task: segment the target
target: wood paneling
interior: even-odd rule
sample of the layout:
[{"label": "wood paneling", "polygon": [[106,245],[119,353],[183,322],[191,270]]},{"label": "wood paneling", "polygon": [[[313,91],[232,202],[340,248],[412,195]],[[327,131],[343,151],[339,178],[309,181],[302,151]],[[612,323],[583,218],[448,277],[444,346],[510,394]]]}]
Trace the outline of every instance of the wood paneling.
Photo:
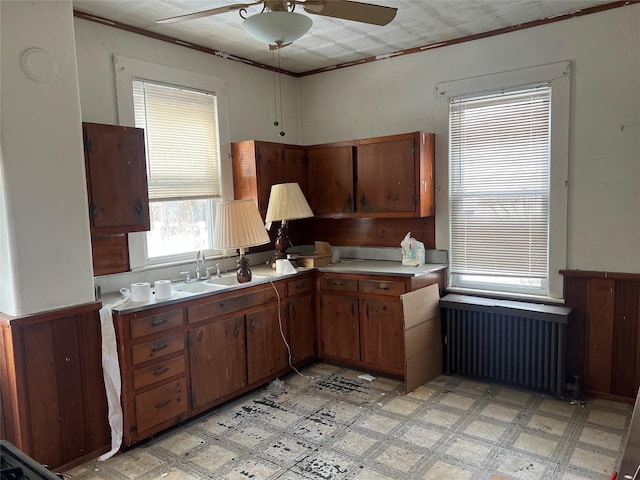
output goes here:
[{"label": "wood paneling", "polygon": [[640,274],[626,273],[596,272],[561,270],[565,278],[564,288],[566,305],[572,308],[568,329],[568,351],[567,372],[570,376],[579,374],[583,379],[583,387],[586,392],[600,397],[626,401],[634,399],[640,385]]},{"label": "wood paneling", "polygon": [[93,259],[93,267],[95,276],[124,272],[129,271],[129,261],[128,238],[126,234],[121,235],[94,237],[91,240]]},{"label": "wood paneling", "polygon": [[424,243],[426,249],[435,249],[435,217],[424,217],[422,218],[347,218],[339,219],[317,218],[289,221],[289,235],[294,245],[314,244],[316,240],[328,242],[333,245],[387,247],[399,247],[407,232],[411,232],[413,237]]}]

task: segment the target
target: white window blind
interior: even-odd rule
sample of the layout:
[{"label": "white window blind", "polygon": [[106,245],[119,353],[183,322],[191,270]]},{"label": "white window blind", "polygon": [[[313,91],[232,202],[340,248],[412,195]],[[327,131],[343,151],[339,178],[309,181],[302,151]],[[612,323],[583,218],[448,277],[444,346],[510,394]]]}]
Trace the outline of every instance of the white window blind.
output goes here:
[{"label": "white window blind", "polygon": [[149,200],[154,201],[221,197],[221,183],[216,94],[212,93],[172,86],[134,78],[133,87],[135,125],[145,129],[149,194]]},{"label": "white window blind", "polygon": [[550,117],[551,87],[546,84],[476,96],[452,97],[450,101],[450,157],[449,170],[450,192],[450,266],[453,286],[482,288],[496,290],[546,294],[549,258],[550,166]]}]

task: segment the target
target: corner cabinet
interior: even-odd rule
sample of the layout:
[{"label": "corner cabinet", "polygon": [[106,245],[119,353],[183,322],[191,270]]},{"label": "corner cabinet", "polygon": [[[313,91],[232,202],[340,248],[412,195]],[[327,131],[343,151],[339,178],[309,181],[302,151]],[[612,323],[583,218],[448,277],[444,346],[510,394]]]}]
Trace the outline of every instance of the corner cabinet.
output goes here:
[{"label": "corner cabinet", "polygon": [[145,231],[150,229],[144,134],[144,129],[91,123],[83,123],[83,133],[89,206],[90,228],[92,235],[121,234],[130,232]]},{"label": "corner cabinet", "polygon": [[302,191],[306,193],[307,185],[307,172],[305,152],[303,147],[276,143],[250,140],[232,143],[232,165],[235,200],[253,198],[257,203],[261,216],[265,218],[269,199],[271,186],[275,184],[295,182],[300,184]]},{"label": "corner cabinet", "polygon": [[210,294],[164,306],[114,316],[117,334],[122,384],[122,401],[124,417],[124,444],[128,446],[256,387],[290,371],[288,350],[283,340],[282,334],[292,349],[292,365],[299,365],[315,359],[313,303],[313,271],[270,283]]}]

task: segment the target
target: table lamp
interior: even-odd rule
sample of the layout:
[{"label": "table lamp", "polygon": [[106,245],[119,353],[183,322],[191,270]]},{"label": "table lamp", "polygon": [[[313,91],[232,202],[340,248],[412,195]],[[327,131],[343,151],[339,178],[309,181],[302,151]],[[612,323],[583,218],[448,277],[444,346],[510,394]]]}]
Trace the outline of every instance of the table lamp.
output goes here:
[{"label": "table lamp", "polygon": [[239,249],[240,256],[237,262],[238,269],[237,274],[238,283],[251,282],[252,274],[249,268],[249,262],[244,255],[247,248],[268,243],[270,239],[264,225],[256,204],[252,199],[240,200],[217,203],[213,244],[215,249]]},{"label": "table lamp", "polygon": [[272,184],[265,222],[281,221],[274,243],[275,251],[275,259],[286,259],[286,249],[292,244],[288,238],[287,223],[289,220],[313,217],[313,213],[298,183]]}]

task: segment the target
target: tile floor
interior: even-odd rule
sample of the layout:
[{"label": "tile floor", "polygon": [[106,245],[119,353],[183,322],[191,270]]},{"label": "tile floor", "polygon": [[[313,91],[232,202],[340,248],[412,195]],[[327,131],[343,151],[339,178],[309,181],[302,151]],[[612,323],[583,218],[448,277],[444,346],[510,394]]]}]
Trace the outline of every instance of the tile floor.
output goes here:
[{"label": "tile floor", "polygon": [[618,465],[632,411],[632,405],[600,400],[587,400],[582,406],[531,391],[458,377],[440,376],[407,395],[401,394],[401,382],[380,377],[371,382],[358,378],[360,372],[318,363],[305,368],[302,376],[293,374],[254,391],[144,442],[103,462],[89,462],[66,473],[64,478],[76,480],[226,479],[237,480],[430,479],[446,480],[483,479],[607,480]]}]

